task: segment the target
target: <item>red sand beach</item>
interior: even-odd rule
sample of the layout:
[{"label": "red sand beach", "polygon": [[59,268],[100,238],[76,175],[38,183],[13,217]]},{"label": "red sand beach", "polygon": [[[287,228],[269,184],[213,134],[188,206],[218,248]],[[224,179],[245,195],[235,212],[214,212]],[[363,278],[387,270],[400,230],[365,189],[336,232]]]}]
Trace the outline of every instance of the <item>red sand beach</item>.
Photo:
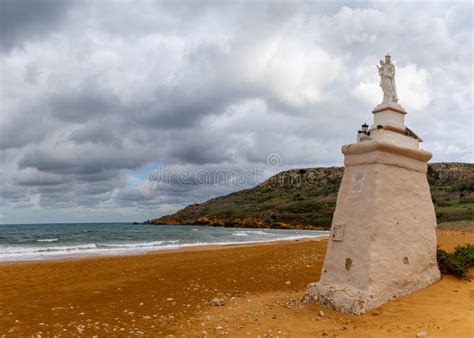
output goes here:
[{"label": "red sand beach", "polygon": [[[412,337],[423,330],[431,337],[472,337],[474,330],[474,282],[447,276],[429,288],[386,304],[361,316],[338,313],[314,304],[301,302],[306,285],[318,280],[327,243],[325,239],[286,242],[222,247],[201,247],[176,251],[127,256],[88,258],[70,260],[0,264],[0,335],[15,336],[35,335],[88,336],[144,335],[149,336],[215,336],[219,335],[240,336],[278,336],[379,337],[383,336]],[[448,250],[461,243],[474,243],[474,233],[470,231],[438,230],[438,243]],[[216,297],[224,299],[224,306],[210,306],[209,301]]]}]

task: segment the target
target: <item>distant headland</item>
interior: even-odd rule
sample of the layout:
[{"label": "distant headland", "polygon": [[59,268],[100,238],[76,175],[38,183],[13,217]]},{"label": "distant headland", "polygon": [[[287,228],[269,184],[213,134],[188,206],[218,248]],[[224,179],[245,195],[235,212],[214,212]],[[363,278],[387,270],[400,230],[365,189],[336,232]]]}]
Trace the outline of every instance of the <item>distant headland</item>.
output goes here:
[{"label": "distant headland", "polygon": [[[292,169],[276,174],[254,188],[243,190],[209,200],[202,203],[189,205],[173,214],[146,221],[145,224],[181,224],[235,227],[266,228],[297,229],[329,229],[336,203],[337,194],[343,173],[343,167]],[[430,186],[438,223],[460,221],[473,219],[474,198],[474,164],[468,163],[433,163],[428,166],[428,178]]]}]

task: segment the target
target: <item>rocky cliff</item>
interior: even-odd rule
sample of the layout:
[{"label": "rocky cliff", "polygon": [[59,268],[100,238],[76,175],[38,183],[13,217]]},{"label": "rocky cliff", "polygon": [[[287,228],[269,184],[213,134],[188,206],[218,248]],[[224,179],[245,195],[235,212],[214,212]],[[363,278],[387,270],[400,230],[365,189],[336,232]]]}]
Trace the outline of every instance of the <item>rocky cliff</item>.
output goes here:
[{"label": "rocky cliff", "polygon": [[[189,205],[174,214],[161,217],[157,219],[146,221],[147,224],[182,224],[205,225],[233,227],[290,228],[312,229],[319,228],[329,228],[336,203],[337,192],[343,173],[343,167],[293,169],[276,174],[254,188],[240,191],[224,196],[218,197],[202,203]],[[428,166],[428,177],[439,223],[450,221],[473,220],[472,210],[474,206],[474,164],[458,163],[435,163]]]}]

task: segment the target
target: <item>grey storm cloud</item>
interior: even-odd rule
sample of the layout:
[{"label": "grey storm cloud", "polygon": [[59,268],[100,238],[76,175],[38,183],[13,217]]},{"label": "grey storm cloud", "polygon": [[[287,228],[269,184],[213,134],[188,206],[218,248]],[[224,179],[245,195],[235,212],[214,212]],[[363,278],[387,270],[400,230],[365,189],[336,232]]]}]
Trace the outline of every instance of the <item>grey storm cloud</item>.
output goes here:
[{"label": "grey storm cloud", "polygon": [[18,165],[19,169],[28,168],[34,168],[40,171],[68,174],[77,174],[84,175],[101,173],[105,170],[112,169],[133,169],[145,163],[145,158],[146,154],[128,149],[133,152],[124,157],[122,149],[116,147],[100,146],[90,144],[86,144],[81,146],[63,147],[51,147],[51,149],[38,149],[26,151],[23,157],[19,160]]},{"label": "grey storm cloud", "polygon": [[73,1],[49,0],[2,0],[0,3],[0,45],[2,50],[9,50],[16,47],[21,46],[26,42],[41,37],[41,35],[49,33],[61,28],[57,24],[61,22],[65,17],[68,10],[74,3]]},{"label": "grey storm cloud", "polygon": [[[120,124],[115,123],[108,120],[100,116],[97,116],[97,119],[92,121],[87,122],[71,132],[67,140],[74,142],[78,144],[90,143],[104,145],[108,145],[118,147],[123,144],[122,140],[123,134],[121,134],[121,128]],[[103,123],[108,124],[108,128],[104,128]]]},{"label": "grey storm cloud", "polygon": [[94,84],[87,81],[76,93],[58,94],[51,97],[49,104],[51,110],[51,114],[56,118],[68,122],[79,122],[97,118],[120,111],[121,107],[119,98],[108,92],[100,92],[100,89],[94,86]]},{"label": "grey storm cloud", "polygon": [[47,172],[38,172],[34,170],[26,170],[18,172],[19,173],[14,179],[16,185],[31,187],[38,186],[53,186],[63,184],[65,180],[65,177],[55,174]]},{"label": "grey storm cloud", "polygon": [[[135,2],[103,1],[0,1],[0,145],[3,153],[0,159],[0,222],[67,221],[67,215],[83,221],[140,220],[171,212],[181,207],[258,184],[262,179],[286,168],[341,165],[340,145],[354,141],[356,131],[363,122],[371,122],[371,108],[381,100],[375,64],[389,50],[397,66],[397,82],[401,104],[408,110],[407,124],[424,139],[424,147],[434,153],[434,161],[472,161],[472,4],[463,2],[417,3],[353,2],[139,1]],[[268,164],[271,154],[279,157],[278,166]],[[159,168],[164,168],[158,179],[148,177]]]}]

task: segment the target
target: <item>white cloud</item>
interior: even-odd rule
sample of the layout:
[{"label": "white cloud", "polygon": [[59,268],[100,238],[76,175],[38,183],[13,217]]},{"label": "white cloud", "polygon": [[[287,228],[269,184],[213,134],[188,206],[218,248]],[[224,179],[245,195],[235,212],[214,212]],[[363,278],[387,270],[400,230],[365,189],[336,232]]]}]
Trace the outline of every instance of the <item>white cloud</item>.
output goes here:
[{"label": "white cloud", "polygon": [[343,6],[330,22],[331,29],[337,31],[342,38],[342,42],[346,45],[360,44],[367,45],[376,43],[379,36],[383,36],[385,32],[393,29],[393,22],[388,14],[379,10],[371,8],[355,8],[355,9]]},{"label": "white cloud", "polygon": [[307,41],[302,41],[294,37],[299,35],[300,31],[291,31],[282,36],[275,37],[257,48],[253,53],[256,57],[254,66],[248,70],[256,75],[255,81],[261,86],[269,89],[275,95],[283,101],[291,105],[300,106],[325,101],[330,97],[325,88],[336,80],[342,69],[342,58],[331,54]]},{"label": "white cloud", "polygon": [[402,66],[397,69],[397,89],[400,102],[408,111],[420,111],[427,107],[431,99],[430,95],[429,78],[428,72],[424,69],[419,68],[413,64],[407,64],[409,65]]},{"label": "white cloud", "polygon": [[360,82],[352,89],[352,95],[357,99],[363,103],[365,103],[373,107],[380,103],[381,103],[380,96],[380,87],[376,84],[372,82],[368,83],[369,82]]},{"label": "white cloud", "polygon": [[282,43],[274,57],[269,62],[267,68],[264,73],[264,77],[271,85],[275,93],[291,104],[296,105],[302,105],[325,101],[328,97],[325,87],[334,82],[340,73],[342,66],[342,61],[340,57],[331,55],[325,51],[314,47],[306,48],[302,45],[295,45],[291,43]]}]

